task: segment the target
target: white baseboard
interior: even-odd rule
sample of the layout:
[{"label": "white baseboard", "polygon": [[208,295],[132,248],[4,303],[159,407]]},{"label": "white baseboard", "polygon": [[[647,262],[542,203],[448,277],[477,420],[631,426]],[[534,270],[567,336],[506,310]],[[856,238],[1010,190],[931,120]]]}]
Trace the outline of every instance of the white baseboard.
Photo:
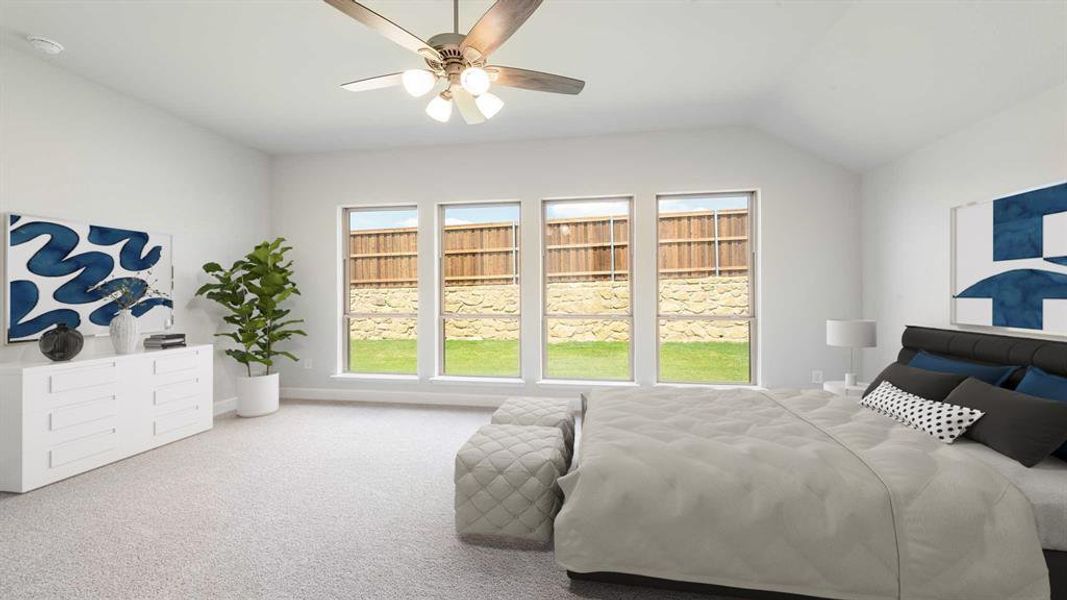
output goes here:
[{"label": "white baseboard", "polygon": [[213,407],[213,414],[216,416],[236,410],[236,396],[215,401]]},{"label": "white baseboard", "polygon": [[499,407],[510,394],[466,394],[439,392],[427,392],[366,390],[315,388],[288,388],[282,387],[281,392],[282,399],[322,401],[335,401],[406,404],[467,407],[483,407],[494,408]]}]

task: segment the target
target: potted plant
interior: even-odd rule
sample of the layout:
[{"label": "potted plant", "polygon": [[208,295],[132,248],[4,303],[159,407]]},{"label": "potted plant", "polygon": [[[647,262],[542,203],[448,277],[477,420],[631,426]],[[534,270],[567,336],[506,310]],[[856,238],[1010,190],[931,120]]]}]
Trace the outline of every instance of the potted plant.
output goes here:
[{"label": "potted plant", "polygon": [[[292,327],[304,320],[288,318],[291,310],[281,308],[281,304],[292,295],[300,293],[292,278],[292,261],[285,256],[291,247],[283,245],[285,238],[278,238],[271,242],[264,242],[256,246],[253,251],[235,262],[228,270],[213,262],[203,265],[203,270],[216,281],[202,286],[196,293],[216,302],[227,311],[224,321],[233,326],[236,330],[215,335],[232,339],[239,347],[227,349],[226,354],[245,366],[247,376],[237,378],[237,415],[245,417],[259,416],[275,412],[278,408],[279,390],[279,375],[271,370],[277,357],[284,357],[297,361],[297,356],[278,348],[278,344],[298,335],[307,335],[304,331]],[[263,365],[262,373],[253,374],[253,364]]]}]

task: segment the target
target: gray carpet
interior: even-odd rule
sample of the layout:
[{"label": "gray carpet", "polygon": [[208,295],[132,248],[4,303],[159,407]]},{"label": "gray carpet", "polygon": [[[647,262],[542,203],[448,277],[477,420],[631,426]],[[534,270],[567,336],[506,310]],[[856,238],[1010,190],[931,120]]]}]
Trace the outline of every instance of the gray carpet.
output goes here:
[{"label": "gray carpet", "polygon": [[208,432],[22,495],[0,494],[0,599],[68,598],[105,599],[391,598],[520,599],[534,598],[703,599],[710,597],[588,582],[570,582],[549,551],[471,546],[456,539],[452,527],[452,476],[454,452],[475,428],[488,421],[489,411],[328,403],[285,403],[277,414],[254,419],[220,418]]}]

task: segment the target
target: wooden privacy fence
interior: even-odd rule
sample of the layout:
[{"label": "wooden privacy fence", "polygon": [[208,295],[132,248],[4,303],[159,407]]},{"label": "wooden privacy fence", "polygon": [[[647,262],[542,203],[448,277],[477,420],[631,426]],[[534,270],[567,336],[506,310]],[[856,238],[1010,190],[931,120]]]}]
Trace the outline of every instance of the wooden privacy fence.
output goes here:
[{"label": "wooden privacy fence", "polygon": [[[658,223],[660,275],[666,278],[688,278],[714,276],[741,276],[748,272],[748,211],[743,209],[662,214]],[[604,280],[625,280],[629,277],[630,235],[628,216],[551,219],[546,223],[545,274],[549,282]],[[517,283],[519,270],[518,223],[507,222],[445,226],[443,240],[445,285],[472,285]],[[394,228],[350,232],[349,276],[353,287],[411,287],[417,283],[417,228]]]}]

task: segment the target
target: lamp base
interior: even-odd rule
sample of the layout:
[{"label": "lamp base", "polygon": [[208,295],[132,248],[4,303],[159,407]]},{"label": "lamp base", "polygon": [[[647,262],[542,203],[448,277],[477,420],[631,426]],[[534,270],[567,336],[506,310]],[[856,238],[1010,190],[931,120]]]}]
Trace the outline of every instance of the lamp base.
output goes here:
[{"label": "lamp base", "polygon": [[845,373],[845,385],[850,387],[856,385],[857,377],[855,373]]}]

